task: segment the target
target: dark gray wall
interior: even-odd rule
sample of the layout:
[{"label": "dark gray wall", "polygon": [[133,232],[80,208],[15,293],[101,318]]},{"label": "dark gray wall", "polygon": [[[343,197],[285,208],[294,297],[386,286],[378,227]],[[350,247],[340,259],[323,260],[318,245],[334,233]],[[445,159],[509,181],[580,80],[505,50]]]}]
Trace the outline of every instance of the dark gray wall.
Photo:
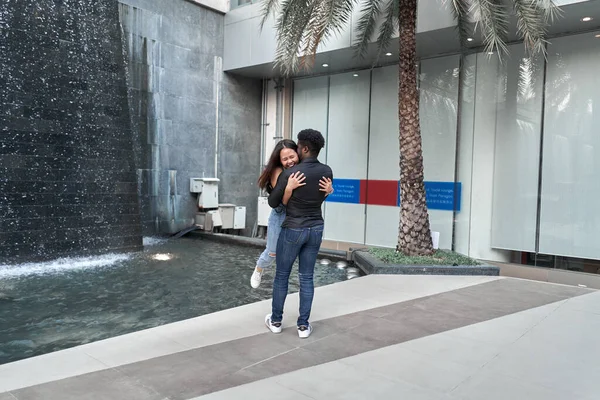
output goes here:
[{"label": "dark gray wall", "polygon": [[117,3],[113,0],[77,1],[73,0],[13,0],[0,2],[0,157],[0,262],[7,262],[110,251],[140,250],[142,244],[138,202],[120,29]]},{"label": "dark gray wall", "polygon": [[260,164],[261,82],[229,76],[222,71],[224,16],[218,13],[184,0],[120,0],[120,13],[129,73],[128,82],[139,184],[144,234],[160,234],[173,233],[192,225],[197,211],[196,196],[189,192],[189,177],[220,177],[220,202],[247,206],[247,234],[256,220],[257,195],[256,182]]},{"label": "dark gray wall", "polygon": [[250,235],[254,224],[257,220],[257,199],[259,192],[256,182],[261,168],[260,154],[261,140],[262,85],[261,81],[225,74],[221,85],[222,89],[219,128],[220,133],[219,144],[219,157],[220,201],[224,203],[230,203],[247,206],[246,230],[245,234]]}]

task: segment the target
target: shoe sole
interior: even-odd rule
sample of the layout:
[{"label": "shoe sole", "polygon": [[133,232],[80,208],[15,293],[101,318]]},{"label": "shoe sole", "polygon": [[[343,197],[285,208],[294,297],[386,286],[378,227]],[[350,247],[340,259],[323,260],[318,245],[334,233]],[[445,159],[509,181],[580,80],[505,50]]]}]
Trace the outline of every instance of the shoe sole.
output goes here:
[{"label": "shoe sole", "polygon": [[[308,334],[302,333],[300,332],[302,331],[298,331],[299,338],[304,339],[309,338],[312,333],[312,330],[310,330]],[[304,336],[305,335],[307,336]]]}]

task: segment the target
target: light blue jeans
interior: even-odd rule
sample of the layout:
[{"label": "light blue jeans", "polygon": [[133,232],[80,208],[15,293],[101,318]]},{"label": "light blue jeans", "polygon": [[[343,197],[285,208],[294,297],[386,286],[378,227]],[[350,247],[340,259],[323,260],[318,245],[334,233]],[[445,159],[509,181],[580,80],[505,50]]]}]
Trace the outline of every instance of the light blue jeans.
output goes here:
[{"label": "light blue jeans", "polygon": [[257,267],[262,268],[268,268],[273,264],[276,258],[276,254],[278,239],[282,228],[282,224],[286,217],[286,211],[285,206],[281,205],[271,211],[268,222],[267,235],[267,241],[266,248],[257,260]]}]

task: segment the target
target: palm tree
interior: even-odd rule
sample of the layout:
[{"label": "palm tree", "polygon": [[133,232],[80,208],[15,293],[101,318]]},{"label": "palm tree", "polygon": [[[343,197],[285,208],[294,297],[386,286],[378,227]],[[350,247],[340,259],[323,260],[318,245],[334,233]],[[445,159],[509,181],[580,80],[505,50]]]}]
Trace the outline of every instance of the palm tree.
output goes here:
[{"label": "palm tree", "polygon": [[[365,57],[378,23],[382,20],[376,39],[378,54],[382,54],[390,44],[395,32],[399,32],[399,87],[398,108],[399,124],[401,209],[397,250],[409,255],[431,255],[433,251],[425,193],[422,148],[419,117],[419,96],[417,84],[416,30],[417,0],[265,0],[261,28],[269,16],[274,15],[277,38],[275,64],[283,76],[291,76],[302,68],[310,68],[319,46],[334,34],[347,27],[355,7],[360,6],[361,16],[357,24],[357,39],[355,47],[358,56]],[[467,40],[479,26],[486,52],[496,52],[500,58],[509,51],[506,45],[512,20],[516,19],[516,29],[530,54],[545,52],[547,26],[558,10],[552,0],[442,0],[451,2],[450,7],[458,24],[458,33],[463,49]]]}]

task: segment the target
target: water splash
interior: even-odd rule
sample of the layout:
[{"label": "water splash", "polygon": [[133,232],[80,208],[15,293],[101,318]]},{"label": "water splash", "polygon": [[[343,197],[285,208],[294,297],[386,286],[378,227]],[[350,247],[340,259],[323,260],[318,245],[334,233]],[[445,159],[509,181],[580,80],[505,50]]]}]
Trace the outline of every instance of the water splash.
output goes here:
[{"label": "water splash", "polygon": [[169,240],[168,239],[159,237],[144,237],[143,240],[143,245],[144,247],[151,246],[160,245],[165,243]]},{"label": "water splash", "polygon": [[106,255],[87,257],[74,257],[62,258],[51,261],[35,263],[26,263],[14,265],[4,265],[0,264],[0,279],[13,278],[35,275],[40,275],[59,274],[71,271],[111,266],[117,263],[130,259],[133,255],[129,254],[106,254]]}]

